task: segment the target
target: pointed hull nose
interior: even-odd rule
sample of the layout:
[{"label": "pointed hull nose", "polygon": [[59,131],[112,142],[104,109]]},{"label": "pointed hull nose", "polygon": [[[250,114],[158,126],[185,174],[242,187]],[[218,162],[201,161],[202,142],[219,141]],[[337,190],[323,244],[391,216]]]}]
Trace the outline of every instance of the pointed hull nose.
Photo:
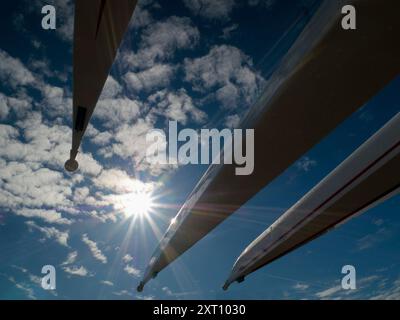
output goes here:
[{"label": "pointed hull nose", "polygon": [[137,288],[138,293],[139,292],[142,292],[144,288],[144,283],[142,282],[141,281]]}]

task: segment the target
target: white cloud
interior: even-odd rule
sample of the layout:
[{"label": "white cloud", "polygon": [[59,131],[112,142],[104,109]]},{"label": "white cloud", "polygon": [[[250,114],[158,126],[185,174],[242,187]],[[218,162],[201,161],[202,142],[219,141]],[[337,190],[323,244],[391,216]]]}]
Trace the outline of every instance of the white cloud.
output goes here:
[{"label": "white cloud", "polygon": [[235,0],[184,0],[184,4],[188,7],[193,14],[201,16],[208,19],[227,19],[229,16],[235,5]]},{"label": "white cloud", "polygon": [[14,265],[12,265],[10,266],[22,272],[23,273],[28,273],[28,269],[25,268],[20,266]]},{"label": "white cloud", "polygon": [[168,287],[164,286],[166,287],[162,287],[162,291],[164,292],[169,296],[173,296],[173,293]]},{"label": "white cloud", "polygon": [[[45,57],[44,57],[40,59],[35,59],[29,60],[29,69],[35,72],[35,74],[42,82],[45,77],[49,78],[53,78],[58,80],[63,83],[66,83],[68,79],[69,74],[68,71],[64,70],[61,71],[53,68],[51,61]],[[35,43],[34,40],[33,43]]]},{"label": "white cloud", "polygon": [[41,280],[43,279],[35,275],[31,274],[27,275],[29,276],[30,281],[37,285],[41,285]]},{"label": "white cloud", "polygon": [[147,132],[153,128],[153,125],[148,121],[141,119],[139,119],[135,124],[131,125],[124,125],[120,128],[119,128],[114,137],[117,142],[112,145],[111,147],[114,153],[120,156],[125,159],[131,156],[138,162],[144,161],[145,154],[146,140],[146,136]]},{"label": "white cloud", "polygon": [[100,280],[100,283],[108,286],[114,286],[114,283],[110,281],[106,280],[102,280],[101,282]]},{"label": "white cloud", "polygon": [[127,52],[123,53],[123,62],[134,68],[141,69],[147,69],[151,67],[156,63],[164,61],[167,59],[172,57],[176,50],[181,49],[188,49],[192,48],[197,44],[199,37],[199,32],[197,28],[192,25],[190,19],[181,17],[172,16],[165,20],[156,22],[145,28],[141,36],[140,47],[137,53]]},{"label": "white cloud", "polygon": [[90,193],[90,189],[88,187],[84,186],[85,187],[81,187],[75,188],[74,192],[73,201],[77,203],[82,203],[86,200]]},{"label": "white cloud", "polygon": [[[144,118],[139,118],[132,124],[122,122],[107,134],[107,137],[112,136],[110,143],[104,144],[96,143],[100,146],[97,150],[97,153],[107,159],[113,156],[121,157],[122,159],[131,161],[137,171],[144,171],[152,175],[158,175],[163,172],[175,167],[171,165],[151,164],[146,159],[146,151],[149,144],[146,140],[147,133],[154,128],[153,124],[155,120],[154,115],[161,113],[161,110],[157,110],[155,109]],[[195,117],[197,110],[193,109],[192,117]],[[94,132],[94,137],[92,142],[98,142]],[[98,179],[93,180],[98,183]]]},{"label": "white cloud", "polygon": [[[52,168],[62,168],[65,157],[68,153],[70,141],[66,141],[63,127],[56,125],[49,127],[43,124],[40,116],[33,113],[28,121],[17,122],[20,128],[0,124],[0,206],[16,210],[18,209],[20,215],[40,217],[45,220],[57,223],[68,223],[58,212],[61,207],[70,206],[69,196],[71,196],[74,179],[65,179],[62,172],[43,167],[47,165]],[[42,209],[42,205],[50,208],[41,212],[32,209]]]},{"label": "white cloud", "polygon": [[322,291],[318,292],[315,294],[317,298],[324,299],[329,298],[335,294],[343,290],[342,286],[341,285],[337,285],[335,286]]},{"label": "white cloud", "polygon": [[25,115],[27,111],[31,108],[31,102],[29,98],[9,97],[0,92],[0,119],[6,119],[10,112],[13,111],[20,116],[21,115]]},{"label": "white cloud", "polygon": [[75,262],[78,255],[78,252],[76,251],[72,251],[74,252],[69,253],[66,259],[61,265],[67,265],[71,264]]},{"label": "white cloud", "polygon": [[[393,282],[392,283],[386,279],[384,280],[386,281],[382,281],[382,287],[384,287],[378,291],[380,292],[375,293],[369,298],[372,300],[400,300],[400,277]],[[390,286],[386,286],[385,283],[390,283]]]},{"label": "white cloud", "polygon": [[208,54],[202,57],[193,59],[186,58],[184,62],[185,76],[185,80],[191,83],[195,91],[206,93],[214,90],[214,96],[217,101],[221,103],[224,108],[234,109],[241,105],[250,106],[259,94],[264,83],[264,79],[256,72],[252,69],[252,60],[236,47],[225,45],[215,46],[210,50]]},{"label": "white cloud", "polygon": [[111,293],[117,296],[133,296],[132,292],[129,291],[124,289],[125,290],[121,290],[116,292],[113,292]]},{"label": "white cloud", "polygon": [[60,244],[64,246],[68,247],[68,243],[67,243],[69,236],[69,235],[68,231],[59,231],[61,230],[54,228],[56,227],[42,227],[36,224],[35,222],[31,221],[27,221],[26,224],[29,228],[31,230],[35,229],[39,231],[48,239],[54,239]]},{"label": "white cloud", "polygon": [[83,266],[77,267],[78,266],[73,266],[71,267],[68,266],[63,268],[63,270],[67,273],[72,274],[70,275],[80,276],[82,277],[90,275],[87,269]]},{"label": "white cloud", "polygon": [[122,91],[122,87],[115,79],[115,78],[110,75],[107,78],[100,97],[100,100],[105,99],[111,99],[117,97]]},{"label": "white cloud", "polygon": [[80,164],[79,168],[80,172],[84,173],[85,175],[96,176],[100,174],[102,170],[102,166],[98,161],[93,158],[92,154],[88,153],[78,153],[76,160],[77,158],[77,160]]},{"label": "white cloud", "polygon": [[[164,21],[154,23],[145,30],[142,36],[142,42],[141,44],[143,48],[156,48],[159,50],[158,54],[162,55],[170,53],[175,49],[192,48],[197,42],[199,38],[199,32],[196,27],[193,26],[189,18],[172,16]],[[167,51],[162,54],[161,50]]]},{"label": "white cloud", "polygon": [[156,93],[149,97],[149,101],[151,104],[156,106],[156,108],[152,108],[152,112],[156,113],[165,117],[169,120],[173,120],[181,123],[186,125],[190,117],[195,123],[203,123],[207,116],[206,113],[195,107],[191,97],[190,97],[183,88],[175,92],[172,92],[165,90],[160,91]]},{"label": "white cloud", "polygon": [[129,89],[130,88],[138,92],[143,90],[146,91],[161,87],[165,87],[169,85],[174,74],[175,69],[173,66],[166,64],[156,64],[149,68],[140,72],[128,72],[124,77]]},{"label": "white cloud", "polygon": [[[150,114],[145,118],[140,118],[133,124],[123,124],[115,129],[113,133],[113,144],[98,148],[98,153],[104,157],[109,158],[115,155],[122,158],[122,159],[131,161],[137,171],[142,171],[154,176],[156,176],[168,170],[175,168],[177,167],[173,165],[152,164],[147,161],[146,156],[146,151],[149,144],[146,140],[146,136],[149,131],[153,129],[154,117]],[[154,110],[152,110],[153,115],[159,112]]]},{"label": "white cloud", "polygon": [[108,131],[103,131],[105,132],[100,132],[91,139],[91,142],[97,145],[102,146],[108,145],[111,141],[113,137],[112,133],[111,133]]},{"label": "white cloud", "polygon": [[118,169],[113,168],[104,170],[102,172],[98,177],[93,180],[94,183],[97,187],[114,191],[116,193],[120,193],[143,192],[148,193],[154,190],[155,184],[151,183],[145,183],[138,179],[130,177],[125,171]]},{"label": "white cloud", "polygon": [[124,97],[125,98],[104,99],[99,101],[94,113],[94,117],[100,120],[105,127],[110,128],[115,128],[115,127],[125,123],[130,123],[138,117],[141,106],[141,102],[134,100]]},{"label": "white cloud", "polygon": [[[70,93],[65,88],[47,84],[40,78],[37,82],[35,77],[20,61],[0,50],[8,65],[1,65],[0,73],[11,86],[30,86],[15,90],[15,95],[10,97],[0,93],[0,117],[6,117],[14,112],[17,118],[12,125],[0,124],[0,206],[13,213],[30,219],[37,218],[47,223],[69,224],[83,217],[99,219],[103,222],[111,221],[116,223],[121,213],[116,208],[110,213],[110,206],[119,207],[127,201],[119,197],[139,189],[153,190],[156,185],[151,183],[142,183],[138,180],[127,176],[126,185],[120,184],[114,178],[114,188],[110,188],[110,182],[104,182],[106,174],[96,181],[96,177],[102,173],[103,168],[97,160],[83,149],[78,154],[77,159],[80,164],[79,172],[72,174],[65,173],[64,164],[71,147],[71,128],[66,125],[66,110],[71,111]],[[102,94],[102,98],[95,112],[103,127],[112,128],[101,132],[89,125],[88,136],[92,142],[101,146],[100,151],[112,148],[108,152],[128,158],[132,156],[134,160],[142,161],[145,154],[144,143],[147,130],[153,128],[152,120],[137,120],[143,104],[123,96],[121,85],[110,75]],[[54,239],[67,247],[68,232],[52,227],[42,227],[38,222],[27,221],[30,230],[42,232],[42,239]],[[42,95],[42,100],[38,102],[29,97],[31,88],[37,88]],[[101,253],[96,257],[104,262],[107,258]],[[128,134],[136,134],[140,131],[136,141]],[[66,214],[75,216],[72,221]],[[37,112],[31,110],[32,106],[36,107]],[[116,189],[122,193],[114,195]],[[140,170],[146,170],[144,164]],[[98,192],[97,187],[103,189]],[[48,115],[53,117],[50,121]],[[131,149],[125,147],[129,145]]]},{"label": "white cloud", "polygon": [[4,119],[8,116],[9,112],[8,100],[7,98],[4,94],[0,93],[0,119]]},{"label": "white cloud", "polygon": [[29,299],[36,300],[37,298],[34,294],[34,290],[30,287],[24,283],[18,283],[14,281],[16,288],[24,292]]},{"label": "white cloud", "polygon": [[6,52],[0,49],[0,79],[5,83],[9,84],[14,89],[18,86],[23,86],[35,83],[35,78],[33,74],[26,68],[20,60],[12,57]]},{"label": "white cloud", "polygon": [[140,270],[137,269],[132,266],[128,265],[126,265],[124,269],[125,272],[134,277],[139,277],[141,273],[140,274]]},{"label": "white cloud", "polygon": [[[33,112],[25,119],[16,123],[19,128],[4,125],[0,125],[0,156],[9,161],[13,161],[24,162],[25,165],[32,167],[35,162],[35,170],[41,166],[46,165],[52,168],[57,168],[64,173],[64,163],[71,147],[71,129],[66,126],[57,124],[47,125],[42,119],[41,113]],[[80,171],[90,175],[98,175],[103,167],[88,153],[80,152],[77,158],[80,163]],[[61,175],[61,173],[48,169],[42,169],[42,171],[47,170],[52,175]],[[58,184],[67,184],[71,182],[63,180],[60,176]],[[66,193],[68,189],[61,191],[61,195]],[[21,142],[22,137],[27,142]],[[48,188],[44,185],[39,187]]]},{"label": "white cloud", "polygon": [[49,223],[66,224],[70,224],[73,222],[70,220],[62,217],[62,214],[54,210],[37,209],[33,209],[23,208],[22,209],[18,209],[14,212],[18,215],[20,215],[29,218],[39,218]]},{"label": "white cloud", "polygon": [[225,126],[229,128],[238,128],[238,127],[240,123],[240,119],[239,115],[235,114],[236,115],[230,115],[225,118]]},{"label": "white cloud", "polygon": [[133,257],[131,255],[127,254],[125,255],[124,255],[123,259],[122,257],[123,262],[128,263],[133,260]]},{"label": "white cloud", "polygon": [[155,296],[149,295],[136,295],[137,300],[138,299],[151,301],[149,300],[155,300],[156,298]]},{"label": "white cloud", "polygon": [[98,247],[96,242],[92,240],[89,239],[87,234],[83,234],[82,239],[82,240],[89,248],[94,258],[98,260],[103,263],[107,263],[107,258],[101,251]]},{"label": "white cloud", "polygon": [[[4,164],[0,168],[0,205],[10,208],[20,210],[18,214],[28,216],[28,215],[39,214],[37,211],[21,211],[20,207],[34,207],[39,208],[43,206],[52,207],[58,207],[71,204],[68,198],[71,194],[71,182],[64,179],[62,173],[43,168],[33,169],[26,164],[13,161]],[[60,216],[50,211],[41,215],[42,219],[50,220],[59,219]],[[67,220],[60,220],[65,224]]]},{"label": "white cloud", "polygon": [[133,28],[133,29],[137,30],[140,28],[145,27],[153,23],[153,19],[149,11],[150,10],[145,9],[143,4],[143,1],[139,1],[134,11],[133,17],[132,17],[129,28]]},{"label": "white cloud", "polygon": [[343,299],[349,299],[350,296],[352,300],[353,299],[364,299],[374,293],[373,287],[373,283],[374,284],[378,283],[376,282],[382,278],[377,275],[373,275],[357,279],[357,289],[348,289],[350,290],[343,289],[339,282],[340,281],[336,281],[337,285],[331,287],[325,290],[321,291],[315,293],[315,297],[322,299],[336,299],[334,300]]}]

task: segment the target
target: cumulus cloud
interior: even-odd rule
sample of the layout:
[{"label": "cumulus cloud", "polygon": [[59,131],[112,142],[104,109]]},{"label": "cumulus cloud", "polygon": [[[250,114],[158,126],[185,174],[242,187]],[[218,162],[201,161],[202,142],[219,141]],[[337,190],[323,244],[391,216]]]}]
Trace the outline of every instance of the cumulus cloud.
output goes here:
[{"label": "cumulus cloud", "polygon": [[36,224],[35,222],[31,221],[27,221],[26,224],[32,232],[35,229],[39,231],[44,235],[46,239],[53,239],[63,246],[69,247],[67,242],[69,237],[69,232],[67,231],[61,231],[58,229],[54,227],[42,227]]},{"label": "cumulus cloud", "polygon": [[225,118],[225,126],[229,128],[237,128],[239,126],[240,122],[240,116],[236,114],[232,115],[230,115]]},{"label": "cumulus cloud", "polygon": [[[145,172],[153,176],[157,176],[163,172],[170,170],[176,167],[176,165],[160,164],[154,164],[147,161],[146,154],[146,150],[150,143],[146,139],[147,134],[154,129],[155,115],[159,115],[164,112],[156,106],[145,118],[138,118],[133,124],[121,123],[111,131],[112,133],[112,143],[104,144],[98,148],[97,153],[106,159],[117,156],[132,163],[137,171]],[[190,117],[198,119],[202,116],[202,112],[196,108],[192,110],[189,104],[185,106],[182,120]],[[167,118],[169,117],[165,114],[164,114]],[[92,138],[94,141],[96,138]]]},{"label": "cumulus cloud", "polygon": [[116,193],[122,193],[141,192],[148,193],[154,190],[155,184],[151,183],[145,183],[138,179],[130,177],[125,171],[118,169],[107,169],[102,171],[100,175],[94,179],[94,182],[97,187],[114,191]]},{"label": "cumulus cloud", "polygon": [[[71,104],[64,89],[36,80],[30,71],[18,60],[1,51],[0,77],[6,77],[5,84],[39,89],[43,96],[43,100],[38,104],[23,91],[16,91],[13,98],[0,93],[0,109],[3,118],[11,113],[15,113],[16,119],[12,125],[0,124],[0,206],[12,211],[16,214],[30,218],[38,218],[48,223],[69,224],[73,221],[62,216],[62,212],[77,214],[81,212],[74,207],[72,200],[74,185],[83,181],[82,173],[90,182],[90,177],[98,175],[103,168],[93,157],[90,153],[80,152],[77,157],[81,164],[80,173],[69,177],[65,175],[63,165],[69,153],[71,128],[58,119],[50,121],[44,116],[55,115],[65,115],[65,110],[71,110]],[[110,97],[118,93],[118,87],[111,78],[108,93]],[[55,229],[38,229],[47,235],[56,235]],[[40,111],[30,111],[32,104],[40,105]],[[58,241],[66,243],[61,234]],[[108,137],[101,137],[103,141]]]},{"label": "cumulus cloud", "polygon": [[140,270],[137,269],[130,265],[126,265],[124,269],[125,272],[130,275],[134,277],[139,277],[141,273],[140,274]]},{"label": "cumulus cloud", "polygon": [[4,119],[8,116],[9,112],[9,108],[10,109],[8,104],[8,100],[6,96],[4,94],[0,93],[0,119]]},{"label": "cumulus cloud", "polygon": [[205,121],[207,117],[206,113],[199,109],[195,107],[192,99],[187,93],[185,89],[181,89],[175,92],[164,90],[158,92],[149,97],[149,100],[152,105],[157,107],[152,111],[158,114],[163,116],[169,120],[173,120],[179,122],[183,124],[187,124],[188,120],[191,119],[196,123],[201,123]]},{"label": "cumulus cloud", "polygon": [[16,114],[21,115],[25,115],[30,108],[31,108],[31,103],[30,98],[24,97],[25,98],[7,96],[0,92],[0,119],[6,119],[12,111]]},{"label": "cumulus cloud", "polygon": [[102,146],[108,145],[111,141],[113,137],[112,133],[108,131],[103,131],[105,132],[99,132],[99,133],[92,137],[91,142],[97,145]]},{"label": "cumulus cloud", "polygon": [[[28,165],[32,166],[34,162],[38,166],[48,165],[50,167],[59,169],[63,171],[65,159],[69,152],[71,142],[70,139],[71,129],[67,126],[55,124],[45,124],[40,113],[34,112],[25,119],[16,123],[16,127],[5,125],[0,125],[0,156],[9,161],[22,161]],[[91,154],[82,152],[78,154],[78,159],[82,160],[82,164],[80,170],[85,173],[92,175],[98,174],[102,168],[100,164],[93,158]],[[51,175],[62,174],[53,171]],[[27,142],[22,142],[22,137]],[[46,169],[52,171],[54,170]]]},{"label": "cumulus cloud", "polygon": [[199,92],[207,93],[211,91],[216,99],[224,108],[234,109],[241,105],[246,105],[248,108],[258,95],[263,85],[264,80],[252,67],[252,60],[239,49],[235,47],[227,45],[213,46],[208,54],[202,57],[193,59],[186,58],[184,62],[185,76],[185,80],[193,85],[193,89]]},{"label": "cumulus cloud", "polygon": [[229,16],[235,5],[235,0],[184,0],[184,3],[186,6],[193,14],[201,16],[208,19],[227,19]]},{"label": "cumulus cloud", "polygon": [[130,98],[122,97],[124,98],[106,99],[100,100],[97,105],[96,109],[94,113],[94,117],[100,120],[105,127],[109,128],[113,128],[120,125],[124,123],[130,123],[138,117],[141,105],[139,101],[128,99]]},{"label": "cumulus cloud", "polygon": [[156,64],[148,69],[144,70],[140,72],[128,72],[124,77],[126,84],[127,82],[128,87],[138,92],[143,90],[148,91],[156,88],[168,86],[169,85],[174,74],[175,69],[173,66],[166,64]]},{"label": "cumulus cloud", "polygon": [[122,257],[123,262],[128,263],[133,260],[133,257],[131,255],[127,254],[125,255],[124,255],[123,259]]},{"label": "cumulus cloud", "polygon": [[39,218],[49,223],[63,224],[67,224],[67,225],[72,223],[72,221],[68,219],[62,217],[62,214],[54,210],[37,209],[33,209],[23,208],[15,211],[17,215],[20,215],[29,218]]},{"label": "cumulus cloud", "polygon": [[137,30],[140,28],[145,27],[151,24],[154,20],[149,10],[145,8],[145,4],[143,4],[143,1],[139,1],[136,7],[132,18],[130,23],[129,28],[134,28],[132,29]]},{"label": "cumulus cloud", "polygon": [[83,234],[82,239],[83,242],[87,245],[93,256],[96,259],[103,263],[107,263],[107,258],[101,251],[98,247],[96,242],[92,240],[89,239],[87,234]]},{"label": "cumulus cloud", "polygon": [[139,69],[146,69],[151,68],[154,64],[159,63],[167,59],[172,57],[176,50],[181,49],[189,49],[194,47],[197,43],[199,39],[199,32],[197,28],[193,26],[189,18],[172,16],[165,20],[156,22],[145,28],[142,34],[139,49],[137,53],[127,52],[123,53],[123,62],[129,66]]},{"label": "cumulus cloud", "polygon": [[[40,115],[35,113],[30,116],[29,120],[20,121],[16,123],[17,127],[0,124],[0,206],[13,210],[17,214],[29,217],[36,217],[51,223],[69,224],[71,222],[61,215],[62,211],[74,213],[72,199],[74,184],[80,182],[82,176],[78,174],[68,178],[64,175],[63,164],[70,147],[70,130],[67,126],[54,125],[50,127],[43,123]],[[80,153],[78,159],[83,161],[81,165],[81,170],[88,178],[99,173],[103,169],[90,154]],[[44,205],[47,209],[43,210]]]},{"label": "cumulus cloud", "polygon": [[0,78],[4,84],[8,84],[14,89],[19,86],[23,86],[35,83],[35,78],[33,74],[29,71],[19,59],[12,57],[6,52],[0,49]]},{"label": "cumulus cloud", "polygon": [[[69,73],[65,70],[58,70],[53,68],[52,64],[51,60],[50,60],[45,57],[44,57],[40,59],[30,59],[28,65],[30,70],[34,71],[35,72],[35,76],[38,77],[43,82],[45,77],[46,78],[56,79],[61,82],[64,83],[68,80]],[[31,41],[34,43],[34,46],[38,45],[36,41]],[[40,44],[39,42],[39,46],[41,46]]]},{"label": "cumulus cloud", "polygon": [[119,128],[114,137],[116,141],[110,148],[104,149],[104,151],[109,150],[123,158],[126,159],[132,156],[135,161],[139,163],[144,160],[145,154],[146,140],[146,136],[147,132],[153,128],[153,124],[145,119],[139,119],[135,124],[129,125],[125,124]]},{"label": "cumulus cloud", "polygon": [[122,91],[122,87],[115,79],[115,78],[110,75],[107,78],[100,97],[100,100],[105,99],[111,99],[117,97]]},{"label": "cumulus cloud", "polygon": [[[13,161],[7,163],[3,162],[3,164],[0,168],[1,187],[0,192],[0,205],[13,209],[18,209],[21,207],[34,207],[39,208],[43,206],[52,207],[57,207],[70,204],[68,198],[71,194],[71,182],[64,179],[62,173],[43,168],[33,169],[26,164]],[[51,212],[46,214],[41,214],[41,219],[58,219],[59,215],[55,214]],[[29,210],[21,211],[20,209],[18,214],[27,216],[29,215],[40,214],[36,211]],[[61,221],[66,222],[66,220]]]}]

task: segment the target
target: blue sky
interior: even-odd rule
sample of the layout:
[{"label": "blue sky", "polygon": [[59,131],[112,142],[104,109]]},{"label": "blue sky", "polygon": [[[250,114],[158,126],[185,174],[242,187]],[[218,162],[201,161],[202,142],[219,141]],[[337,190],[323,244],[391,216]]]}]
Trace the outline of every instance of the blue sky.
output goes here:
[{"label": "blue sky", "polygon": [[[35,1],[20,0],[3,3],[0,22],[0,263],[0,299],[343,299],[400,298],[399,251],[400,240],[399,195],[251,275],[242,283],[223,293],[221,288],[236,258],[249,243],[395,114],[400,111],[400,81],[398,77],[238,211],[166,269],[139,294],[135,290],[152,253],[170,221],[206,169],[205,165],[178,167],[152,166],[144,162],[145,133],[152,128],[165,128],[168,120],[177,120],[180,127],[203,128],[234,126],[259,95],[274,69],[321,1],[228,0],[212,1],[206,0],[140,1],[106,85],[82,146],[80,172],[70,175],[62,169],[70,148],[73,4],[71,0]],[[152,193],[156,204],[147,218],[131,215],[129,195],[137,189]],[[352,292],[340,289],[341,268],[346,264],[355,265],[359,287]],[[41,29],[41,6],[52,2],[57,8],[57,31]],[[40,286],[41,268],[47,264],[55,265],[57,273],[57,290],[44,291]]]}]

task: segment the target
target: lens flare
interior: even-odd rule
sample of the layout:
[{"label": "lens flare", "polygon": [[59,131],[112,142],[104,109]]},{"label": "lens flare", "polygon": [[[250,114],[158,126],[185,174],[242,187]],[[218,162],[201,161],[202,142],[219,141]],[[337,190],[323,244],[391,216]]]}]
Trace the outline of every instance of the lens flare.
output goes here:
[{"label": "lens flare", "polygon": [[147,217],[149,214],[153,206],[153,201],[151,195],[148,193],[132,193],[125,199],[124,212],[127,217],[136,216],[143,217]]}]

